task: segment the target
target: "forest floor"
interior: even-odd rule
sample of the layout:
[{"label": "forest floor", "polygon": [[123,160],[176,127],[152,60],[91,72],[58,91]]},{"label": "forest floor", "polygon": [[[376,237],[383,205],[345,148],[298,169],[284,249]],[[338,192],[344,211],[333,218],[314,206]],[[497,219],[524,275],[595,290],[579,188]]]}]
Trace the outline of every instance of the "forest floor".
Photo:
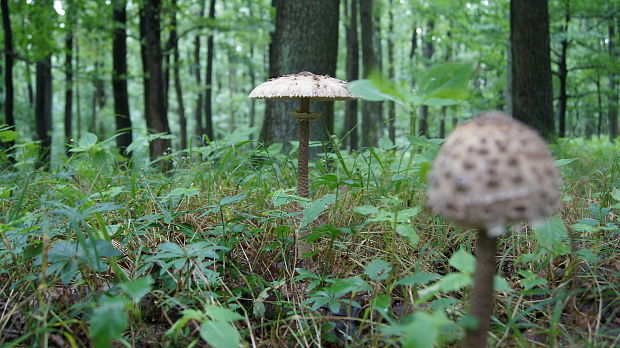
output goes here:
[{"label": "forest floor", "polygon": [[[164,174],[133,163],[134,170],[123,170],[106,142],[79,147],[61,168],[51,172],[31,170],[34,160],[23,154],[16,165],[3,169],[0,190],[0,341],[3,347],[174,346],[256,347],[331,346],[361,347],[384,346],[424,347],[457,345],[471,319],[467,315],[475,253],[476,232],[453,227],[424,208],[426,175],[440,142],[416,137],[404,146],[394,146],[388,141],[361,153],[336,152],[316,158],[311,165],[311,201],[294,196],[296,151],[283,151],[282,146],[254,147],[254,143],[221,141],[169,156],[175,168]],[[620,147],[596,140],[571,139],[552,145],[563,179],[562,209],[545,227],[535,231],[528,226],[515,227],[499,241],[496,302],[489,344],[498,347],[612,347],[620,344]],[[314,261],[295,262],[295,232],[310,232]]]}]

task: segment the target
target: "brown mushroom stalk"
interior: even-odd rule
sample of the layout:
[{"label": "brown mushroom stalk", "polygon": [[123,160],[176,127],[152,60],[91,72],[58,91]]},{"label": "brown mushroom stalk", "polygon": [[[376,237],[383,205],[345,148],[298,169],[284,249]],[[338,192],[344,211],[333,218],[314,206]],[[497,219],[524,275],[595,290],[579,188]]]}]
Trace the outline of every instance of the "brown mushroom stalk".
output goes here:
[{"label": "brown mushroom stalk", "polygon": [[558,206],[561,182],[551,154],[544,140],[531,128],[500,112],[489,112],[478,116],[455,129],[447,138],[436,159],[429,179],[428,204],[432,211],[459,225],[478,229],[478,238],[471,313],[477,320],[477,327],[467,331],[464,347],[485,348],[494,302],[493,281],[495,272],[497,239],[505,233],[506,225],[526,220],[535,225],[554,213]]},{"label": "brown mushroom stalk", "polygon": [[[309,151],[309,145],[310,121],[306,119],[299,119],[300,125],[300,137],[298,153],[298,182],[297,195],[301,197],[309,197],[308,169]],[[301,100],[299,114],[309,114],[309,99],[305,98]]]}]

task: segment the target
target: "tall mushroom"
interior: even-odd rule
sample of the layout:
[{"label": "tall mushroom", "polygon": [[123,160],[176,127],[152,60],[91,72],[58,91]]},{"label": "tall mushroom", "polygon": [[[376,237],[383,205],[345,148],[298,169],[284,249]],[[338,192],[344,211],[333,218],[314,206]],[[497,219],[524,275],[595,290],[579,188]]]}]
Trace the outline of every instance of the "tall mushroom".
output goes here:
[{"label": "tall mushroom", "polygon": [[467,331],[464,347],[486,347],[487,332],[490,327],[490,317],[493,312],[493,279],[495,272],[495,259],[497,238],[504,234],[506,225],[526,220],[536,227],[557,209],[560,195],[559,191],[561,184],[552,156],[544,140],[531,128],[500,112],[487,112],[458,127],[448,136],[437,157],[429,177],[428,204],[432,211],[461,226],[475,228],[479,231],[476,255],[476,267],[471,311],[477,322],[477,329]]},{"label": "tall mushroom", "polygon": [[[298,172],[297,195],[303,197],[309,197],[308,173],[309,147],[309,122],[319,117],[321,112],[309,112],[309,101],[328,101],[357,99],[357,97],[351,94],[345,86],[346,82],[331,77],[327,75],[318,75],[305,71],[295,74],[291,74],[272,79],[259,85],[250,93],[249,98],[270,99],[300,99],[300,110],[290,112],[300,123],[300,134],[298,156]],[[300,240],[298,235],[297,252],[299,256],[311,251],[308,243]]]},{"label": "tall mushroom", "polygon": [[300,123],[300,138],[298,156],[298,181],[297,194],[302,197],[309,197],[308,178],[309,138],[309,122],[319,117],[321,112],[309,112],[309,101],[322,101],[351,100],[358,99],[345,88],[346,82],[331,77],[327,75],[316,75],[310,72],[305,71],[295,74],[291,74],[272,79],[259,85],[250,93],[249,98],[266,99],[300,99],[300,110],[296,111],[291,111],[291,115],[297,119]]}]

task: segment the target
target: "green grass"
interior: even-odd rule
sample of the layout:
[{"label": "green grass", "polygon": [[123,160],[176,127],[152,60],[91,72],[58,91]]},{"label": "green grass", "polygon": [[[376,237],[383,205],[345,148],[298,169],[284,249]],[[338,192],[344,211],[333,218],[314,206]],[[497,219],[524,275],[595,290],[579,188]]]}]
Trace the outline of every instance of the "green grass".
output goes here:
[{"label": "green grass", "polygon": [[[83,142],[73,157],[53,172],[33,171],[32,150],[21,152],[17,166],[4,166],[0,188],[0,341],[6,346],[108,346],[113,339],[118,346],[203,346],[205,341],[216,347],[255,346],[339,346],[356,347],[401,345],[409,347],[456,346],[469,322],[467,314],[476,233],[453,227],[424,208],[425,175],[438,149],[438,142],[415,137],[410,144],[395,146],[383,140],[381,147],[350,155],[340,151],[314,159],[311,177],[311,201],[294,197],[296,151],[283,152],[280,146],[265,148],[240,138],[235,144],[224,141],[169,156],[176,167],[165,175],[134,162],[132,170],[122,171],[107,142]],[[594,140],[572,139],[553,144],[555,154],[561,161],[564,186],[561,222],[535,234],[527,225],[500,239],[497,274],[501,277],[489,343],[503,347],[607,347],[620,344],[620,227],[620,146]],[[309,271],[295,266],[294,233],[300,229],[310,229],[317,267]]]}]

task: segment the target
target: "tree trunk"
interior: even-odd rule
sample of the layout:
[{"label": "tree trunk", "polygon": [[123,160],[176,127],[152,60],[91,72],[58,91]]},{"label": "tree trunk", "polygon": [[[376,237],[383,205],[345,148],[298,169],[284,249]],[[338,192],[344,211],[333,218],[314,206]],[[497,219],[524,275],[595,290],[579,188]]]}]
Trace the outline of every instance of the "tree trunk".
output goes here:
[{"label": "tree trunk", "polygon": [[[347,80],[351,81],[359,79],[359,52],[358,29],[358,0],[345,0],[345,13],[347,13],[346,24],[346,76]],[[345,122],[344,132],[348,134],[350,150],[358,150],[358,103],[356,99],[346,103]]]},{"label": "tree trunk", "polygon": [[114,110],[116,130],[118,135],[115,140],[121,154],[127,158],[131,154],[127,152],[127,148],[132,142],[132,125],[130,116],[128,90],[127,87],[127,77],[128,73],[127,64],[127,50],[126,41],[127,37],[126,30],[126,0],[114,0],[113,19],[114,25],[113,36],[113,74],[112,79],[114,99]]},{"label": "tree trunk", "polygon": [[52,126],[52,82],[51,55],[36,63],[36,90],[35,113],[35,122],[38,140],[40,141],[39,156],[37,167],[44,168],[49,168],[50,162],[50,158]]},{"label": "tree trunk", "polygon": [[[374,46],[373,13],[373,0],[360,0],[360,7],[361,32],[362,40],[362,50],[363,74],[364,78],[369,78],[372,71],[378,68],[376,57],[376,50]],[[378,139],[378,127],[380,102],[370,102],[364,101],[362,104],[362,142],[364,146],[376,146]]]},{"label": "tree trunk", "polygon": [[[213,29],[210,30],[207,41],[207,55],[206,74],[205,79],[206,83],[205,96],[205,107],[206,127],[205,132],[209,141],[214,140],[213,116],[212,111],[212,99],[213,69],[214,47],[214,38]],[[215,19],[215,0],[210,0],[209,17],[211,20]]]},{"label": "tree trunk", "polygon": [[[331,0],[299,1],[272,0],[276,10],[276,26],[270,47],[269,68],[269,77],[275,77],[286,74],[308,71],[317,74],[335,76],[338,42],[338,31],[339,1]],[[281,142],[287,145],[290,140],[297,139],[299,135],[299,122],[289,115],[289,111],[299,109],[299,101],[268,100],[261,135],[262,139],[268,144]],[[329,135],[333,132],[333,102],[311,102],[310,110],[322,112],[321,116],[310,124],[310,140],[327,140]]]},{"label": "tree trunk", "polygon": [[[611,72],[609,76],[609,97],[608,112],[609,134],[610,140],[613,142],[618,135],[618,100],[617,79],[617,75],[615,72]],[[609,39],[609,49],[610,61],[613,62],[617,61],[617,55],[615,39],[615,29],[613,21],[608,27]]]},{"label": "tree trunk", "polygon": [[[14,97],[13,74],[13,43],[8,0],[1,0],[0,3],[2,14],[5,49],[5,75],[4,79],[5,95],[5,123],[15,131],[14,108]],[[4,145],[6,148],[10,148],[15,142],[9,142]]]},{"label": "tree trunk", "polygon": [[[67,155],[70,156],[71,154],[69,145],[72,141],[73,103],[73,32],[72,23],[66,23],[69,27],[66,35],[65,42],[66,55],[65,58],[65,94],[64,127],[66,150]],[[67,12],[73,9],[67,8]]]},{"label": "tree trunk", "polygon": [[235,71],[232,53],[232,50],[229,46],[227,49],[228,79],[228,84],[229,100],[231,101],[228,106],[229,110],[228,109],[229,121],[229,134],[235,131],[236,125],[235,110],[233,100],[235,85]]},{"label": "tree trunk", "polygon": [[[394,30],[394,18],[392,10],[393,4],[393,0],[389,0],[388,13],[388,37],[387,41],[388,59],[388,75],[390,80],[394,81],[395,77],[395,73],[394,48],[394,43],[392,37]],[[389,137],[392,143],[395,143],[395,121],[396,117],[395,112],[395,102],[389,100],[388,105],[389,131]]]},{"label": "tree trunk", "polygon": [[[248,61],[248,73],[250,77],[250,84],[253,89],[256,85],[256,81],[254,63],[254,46],[253,42],[249,42],[249,55],[250,59]],[[250,110],[249,127],[251,128],[255,126],[256,122],[256,99],[250,99]],[[248,0],[247,5],[249,10],[249,14],[252,19],[253,16],[253,11],[252,0]],[[251,134],[249,139],[253,139],[253,134]]]},{"label": "tree trunk", "polygon": [[185,116],[185,112],[179,68],[180,63],[179,60],[179,48],[176,28],[177,24],[176,13],[177,1],[173,0],[173,6],[175,11],[172,15],[172,29],[170,37],[173,43],[173,68],[175,91],[177,102],[181,139],[181,149],[187,148],[187,121]]},{"label": "tree trunk", "polygon": [[[203,97],[204,97],[202,84],[201,69],[201,61],[200,57],[201,45],[200,34],[196,34],[194,41],[194,62],[192,70],[198,90],[195,111],[194,110],[195,124],[196,122],[194,134],[201,138],[204,132],[202,119],[203,103]],[[205,8],[206,0],[202,0],[200,11],[198,18],[202,18],[204,13]]]},{"label": "tree trunk", "polygon": [[[435,24],[433,20],[429,20],[427,24],[427,29],[425,33],[424,38],[423,55],[425,59],[425,66],[429,67],[431,64],[431,60],[434,53],[434,43],[432,39]],[[429,107],[426,105],[422,105],[420,109],[420,113],[419,132],[420,135],[428,135],[428,111]]]},{"label": "tree trunk", "polygon": [[[163,59],[160,34],[160,15],[161,5],[160,0],[146,0],[141,11],[141,27],[143,44],[142,48],[143,68],[145,71],[144,81],[145,87],[145,112],[147,128],[150,133],[159,133],[170,134],[170,130],[167,117],[165,110],[165,98],[163,69],[162,67]],[[150,152],[151,160],[155,160],[164,155],[170,147],[170,140],[158,138],[153,140],[150,144]]]},{"label": "tree trunk", "polygon": [[553,135],[553,117],[552,90],[549,36],[548,0],[510,0],[510,37],[512,64],[511,68],[512,78],[511,90],[512,96],[513,116],[536,129],[544,136],[548,138]]},{"label": "tree trunk", "polygon": [[567,57],[567,52],[569,44],[568,35],[570,16],[570,1],[564,0],[565,9],[564,24],[561,30],[565,35],[560,44],[561,45],[560,54],[558,65],[559,90],[558,111],[558,120],[559,124],[558,129],[560,138],[566,137],[566,117],[568,96],[567,95],[567,82],[568,78]]}]

